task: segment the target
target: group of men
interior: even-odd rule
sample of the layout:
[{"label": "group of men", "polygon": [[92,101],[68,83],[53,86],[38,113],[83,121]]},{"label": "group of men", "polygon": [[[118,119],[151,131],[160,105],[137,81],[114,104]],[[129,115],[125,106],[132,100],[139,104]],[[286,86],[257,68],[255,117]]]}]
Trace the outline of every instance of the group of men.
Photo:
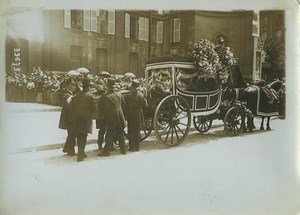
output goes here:
[{"label": "group of men", "polygon": [[[83,161],[87,156],[85,153],[85,149],[88,133],[92,133],[93,120],[97,115],[96,126],[99,130],[98,137],[98,146],[101,151],[98,155],[101,156],[109,156],[114,142],[118,142],[121,154],[126,154],[127,150],[124,137],[124,127],[128,126],[129,151],[139,151],[140,147],[140,129],[143,123],[143,108],[147,107],[147,101],[143,94],[139,91],[140,83],[138,80],[133,80],[131,86],[130,92],[124,95],[115,91],[116,81],[114,78],[106,78],[106,89],[102,93],[98,99],[91,92],[91,79],[87,77],[82,80],[81,86],[82,90],[78,90],[75,82],[71,79],[67,82],[65,92],[63,98],[62,110],[59,123],[59,128],[66,129],[68,134],[63,150],[63,152],[69,155],[75,155],[75,151],[76,139],[78,148],[77,159],[78,162]],[[104,148],[102,146],[105,141]]]}]

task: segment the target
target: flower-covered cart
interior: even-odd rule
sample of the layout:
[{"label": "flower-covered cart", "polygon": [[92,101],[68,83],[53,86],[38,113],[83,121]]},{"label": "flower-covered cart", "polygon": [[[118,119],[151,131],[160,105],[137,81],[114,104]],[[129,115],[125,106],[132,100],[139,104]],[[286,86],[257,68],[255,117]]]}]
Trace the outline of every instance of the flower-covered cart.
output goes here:
[{"label": "flower-covered cart", "polygon": [[146,65],[145,74],[147,90],[147,98],[149,105],[148,109],[144,111],[147,126],[143,130],[142,140],[148,137],[153,129],[158,140],[163,144],[169,146],[175,146],[183,142],[189,132],[192,120],[195,128],[202,133],[208,131],[211,127],[213,119],[222,119],[224,122],[224,128],[226,133],[232,135],[238,135],[243,129],[246,110],[245,105],[237,101],[228,101],[223,98],[223,86],[227,81],[232,64],[228,64],[220,63],[220,56],[217,52],[215,47],[205,40],[195,44],[195,49],[187,55],[179,57],[171,57],[162,59],[154,60]]}]

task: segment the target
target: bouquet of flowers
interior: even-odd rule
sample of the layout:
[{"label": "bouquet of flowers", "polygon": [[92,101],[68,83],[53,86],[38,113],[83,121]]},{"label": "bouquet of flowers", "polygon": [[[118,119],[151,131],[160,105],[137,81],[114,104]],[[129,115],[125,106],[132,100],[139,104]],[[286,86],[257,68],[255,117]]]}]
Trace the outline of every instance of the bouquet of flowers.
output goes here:
[{"label": "bouquet of flowers", "polygon": [[226,83],[229,76],[230,68],[231,70],[232,65],[236,63],[236,61],[229,47],[226,47],[222,44],[218,44],[215,48],[215,50],[217,53],[219,57],[220,66],[217,69],[217,78],[219,82],[219,83],[224,84]]},{"label": "bouquet of flowers", "polygon": [[220,67],[219,58],[218,54],[215,50],[215,45],[207,40],[206,39],[202,39],[200,40],[194,44],[194,48],[191,52],[191,53],[194,57],[194,58],[196,69],[198,73],[198,78],[216,78],[218,68]]}]

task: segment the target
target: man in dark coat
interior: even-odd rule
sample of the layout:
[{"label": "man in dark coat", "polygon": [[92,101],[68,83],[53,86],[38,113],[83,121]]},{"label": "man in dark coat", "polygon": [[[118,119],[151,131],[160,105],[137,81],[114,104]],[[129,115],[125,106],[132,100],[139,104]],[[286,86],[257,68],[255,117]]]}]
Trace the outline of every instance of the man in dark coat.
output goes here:
[{"label": "man in dark coat", "polygon": [[78,151],[77,160],[78,162],[82,161],[86,156],[85,152],[84,152],[87,140],[88,133],[92,133],[92,122],[93,116],[97,110],[97,104],[91,92],[90,91],[91,79],[87,78],[82,80],[82,91],[77,93],[74,97],[71,102],[72,124],[72,129],[75,133],[77,137]]},{"label": "man in dark coat", "polygon": [[129,151],[139,151],[140,147],[140,141],[141,137],[140,130],[144,123],[143,108],[147,107],[148,106],[147,101],[144,97],[144,96],[138,89],[141,83],[137,80],[133,80],[132,82],[131,89],[131,93],[125,96],[125,104],[126,102],[125,114],[128,124],[128,131],[129,147]]},{"label": "man in dark coat", "polygon": [[125,142],[124,137],[123,131],[125,127],[125,120],[122,108],[125,102],[124,99],[120,93],[115,92],[114,88],[115,84],[115,79],[109,78],[107,81],[107,92],[103,99],[102,105],[99,108],[102,110],[99,110],[100,117],[104,119],[106,125],[105,146],[101,154],[97,154],[100,156],[109,156],[111,149],[113,145],[113,141],[117,139],[119,143],[121,154],[126,154]]},{"label": "man in dark coat", "polygon": [[74,94],[76,88],[76,84],[73,79],[69,79],[66,84],[66,89],[63,95],[62,108],[62,109],[59,122],[59,128],[62,129],[67,130],[67,136],[65,144],[63,148],[63,152],[68,154],[69,155],[74,155],[75,153],[75,147],[76,137],[74,132],[72,131],[71,126],[72,121],[71,120],[70,104]]}]

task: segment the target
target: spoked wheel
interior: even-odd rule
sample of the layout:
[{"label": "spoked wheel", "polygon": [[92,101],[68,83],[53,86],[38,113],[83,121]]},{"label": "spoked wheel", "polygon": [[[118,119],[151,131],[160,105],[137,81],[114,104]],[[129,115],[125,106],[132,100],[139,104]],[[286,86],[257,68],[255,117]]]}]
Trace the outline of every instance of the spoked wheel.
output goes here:
[{"label": "spoked wheel", "polygon": [[145,119],[145,125],[141,130],[141,141],[145,140],[148,136],[149,137],[152,131],[152,120],[150,117],[149,119]]},{"label": "spoked wheel", "polygon": [[[146,139],[148,137],[149,137],[152,131],[152,120],[150,117],[149,119],[145,119],[145,126],[140,130],[141,138],[140,140],[142,141]],[[128,127],[125,127],[124,132],[125,137],[128,139]]]},{"label": "spoked wheel", "polygon": [[193,118],[193,122],[195,129],[201,133],[207,132],[211,127],[212,125],[212,119],[208,119],[210,118],[207,116],[194,116]]},{"label": "spoked wheel", "polygon": [[191,123],[191,112],[188,104],[185,99],[179,96],[175,95],[171,95],[164,98],[158,105],[154,115],[153,121],[153,125],[156,137],[163,144],[167,146],[175,146],[179,144],[184,141],[188,134]]},{"label": "spoked wheel", "polygon": [[229,135],[237,135],[243,130],[244,122],[244,114],[243,110],[237,107],[231,107],[227,112],[224,119],[224,128],[225,132]]}]

